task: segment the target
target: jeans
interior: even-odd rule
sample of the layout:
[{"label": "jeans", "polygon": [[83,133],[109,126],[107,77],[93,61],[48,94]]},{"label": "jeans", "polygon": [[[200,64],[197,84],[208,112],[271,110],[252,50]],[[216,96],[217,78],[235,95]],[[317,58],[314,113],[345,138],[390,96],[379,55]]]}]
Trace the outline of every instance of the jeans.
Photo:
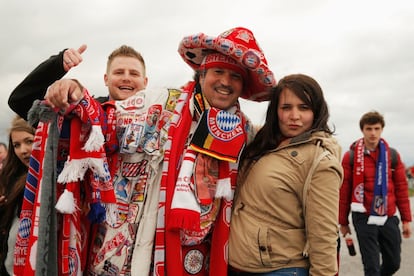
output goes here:
[{"label": "jeans", "polygon": [[271,272],[261,273],[238,272],[236,272],[231,271],[227,274],[230,276],[306,276],[310,275],[308,269],[302,268],[282,268],[284,269],[279,269]]}]

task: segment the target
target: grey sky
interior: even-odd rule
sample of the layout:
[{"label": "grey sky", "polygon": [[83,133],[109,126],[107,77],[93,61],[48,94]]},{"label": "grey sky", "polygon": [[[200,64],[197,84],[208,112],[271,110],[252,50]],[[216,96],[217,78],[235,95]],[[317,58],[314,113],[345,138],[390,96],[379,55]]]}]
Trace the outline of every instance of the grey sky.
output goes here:
[{"label": "grey sky", "polygon": [[[142,53],[146,61],[150,87],[169,86],[179,87],[192,78],[192,70],[178,57],[177,48],[182,37],[200,32],[215,36],[231,27],[244,26],[253,31],[277,79],[291,73],[305,73],[315,78],[323,88],[330,108],[331,124],[335,125],[338,140],[345,151],[353,141],[361,136],[358,124],[360,116],[365,112],[375,109],[385,115],[386,125],[383,136],[394,147],[398,149],[407,165],[414,165],[412,109],[414,102],[410,85],[414,78],[414,6],[411,1],[359,0],[340,1],[324,0],[303,1],[293,0],[242,0],[234,1],[212,0],[208,1],[160,0],[41,0],[37,1],[17,0],[0,0],[1,37],[0,52],[0,75],[2,100],[0,104],[0,140],[5,140],[10,121],[13,115],[7,105],[7,98],[16,85],[41,61],[67,47],[78,47],[84,43],[88,45],[82,64],[66,76],[77,78],[95,95],[106,95],[107,91],[103,79],[107,56],[114,49],[123,44],[131,45]],[[244,110],[256,123],[262,122],[267,105],[242,102]]]}]

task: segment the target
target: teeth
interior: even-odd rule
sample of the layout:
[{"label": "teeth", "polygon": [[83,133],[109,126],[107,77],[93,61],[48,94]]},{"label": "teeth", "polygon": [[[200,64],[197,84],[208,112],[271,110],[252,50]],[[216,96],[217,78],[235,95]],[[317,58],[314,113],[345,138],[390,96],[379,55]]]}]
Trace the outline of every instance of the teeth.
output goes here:
[{"label": "teeth", "polygon": [[128,90],[133,90],[133,88],[131,87],[121,87],[118,89],[125,90],[125,89]]},{"label": "teeth", "polygon": [[217,89],[216,91],[221,94],[225,95],[229,95],[230,93],[230,91],[221,89]]}]

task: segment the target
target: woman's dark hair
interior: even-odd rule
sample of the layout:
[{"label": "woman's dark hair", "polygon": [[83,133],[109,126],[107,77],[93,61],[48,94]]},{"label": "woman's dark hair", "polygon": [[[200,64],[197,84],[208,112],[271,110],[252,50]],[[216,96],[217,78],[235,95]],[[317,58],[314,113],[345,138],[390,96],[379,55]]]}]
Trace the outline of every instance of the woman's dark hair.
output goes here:
[{"label": "woman's dark hair", "polygon": [[[17,116],[12,123],[9,132],[9,140],[8,153],[2,169],[0,173],[0,195],[7,195],[7,201],[0,209],[0,236],[3,238],[7,237],[7,233],[13,220],[14,216],[16,216],[16,210],[21,208],[26,177],[28,170],[27,166],[23,163],[21,161],[15,152],[12,139],[12,132],[17,131],[23,131],[35,135],[35,129],[28,124],[25,120]],[[0,252],[0,260],[4,257],[3,252]],[[7,242],[7,238],[6,240],[1,242]]]},{"label": "woman's dark hair", "polygon": [[328,125],[329,114],[328,107],[323,95],[323,92],[319,84],[312,78],[303,74],[293,74],[284,77],[279,81],[278,85],[272,88],[271,98],[268,106],[265,124],[258,132],[253,142],[247,146],[242,155],[242,160],[250,159],[249,164],[251,160],[256,160],[270,150],[275,149],[283,139],[279,126],[279,120],[277,111],[281,92],[285,89],[289,89],[306,104],[310,107],[314,115],[313,123],[311,127],[311,131],[324,131],[332,135],[334,131],[330,129]]}]

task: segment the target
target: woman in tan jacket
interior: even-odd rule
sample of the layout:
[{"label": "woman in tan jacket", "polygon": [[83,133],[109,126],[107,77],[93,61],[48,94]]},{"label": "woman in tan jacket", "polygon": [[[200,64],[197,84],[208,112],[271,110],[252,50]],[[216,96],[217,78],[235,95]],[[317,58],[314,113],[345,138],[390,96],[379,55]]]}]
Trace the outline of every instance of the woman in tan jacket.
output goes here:
[{"label": "woman in tan jacket", "polygon": [[275,88],[269,105],[265,124],[254,140],[243,153],[241,171],[231,221],[229,247],[229,275],[327,275],[334,276],[337,271],[337,225],[339,190],[343,174],[340,159],[341,150],[328,125],[329,111],[320,86],[312,77],[299,74],[284,77]]}]

